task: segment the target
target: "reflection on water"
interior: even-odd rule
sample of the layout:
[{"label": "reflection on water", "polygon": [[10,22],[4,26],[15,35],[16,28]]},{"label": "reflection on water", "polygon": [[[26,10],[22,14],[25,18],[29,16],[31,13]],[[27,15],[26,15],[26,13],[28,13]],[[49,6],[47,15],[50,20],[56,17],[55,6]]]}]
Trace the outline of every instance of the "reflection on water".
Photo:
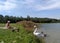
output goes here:
[{"label": "reflection on water", "polygon": [[60,23],[52,23],[48,24],[40,24],[39,28],[40,26],[39,32],[43,31],[43,32],[48,34],[48,37],[46,37],[46,41],[48,42],[45,43],[60,43]]}]

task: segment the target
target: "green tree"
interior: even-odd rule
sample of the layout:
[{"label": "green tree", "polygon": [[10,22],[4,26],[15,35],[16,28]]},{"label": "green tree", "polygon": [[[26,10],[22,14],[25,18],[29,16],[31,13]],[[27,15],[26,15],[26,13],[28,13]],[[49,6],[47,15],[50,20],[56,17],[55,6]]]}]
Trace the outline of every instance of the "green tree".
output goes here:
[{"label": "green tree", "polygon": [[3,23],[4,22],[4,18],[3,15],[0,15],[0,23]]},{"label": "green tree", "polygon": [[30,20],[30,16],[28,15],[27,17],[27,21],[29,21]]}]

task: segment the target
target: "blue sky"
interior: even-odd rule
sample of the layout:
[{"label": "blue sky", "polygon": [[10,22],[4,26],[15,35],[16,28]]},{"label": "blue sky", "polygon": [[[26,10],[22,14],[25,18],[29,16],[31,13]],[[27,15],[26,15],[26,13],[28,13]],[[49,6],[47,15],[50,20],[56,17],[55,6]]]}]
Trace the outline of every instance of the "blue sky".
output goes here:
[{"label": "blue sky", "polygon": [[21,16],[26,17],[28,15],[32,17],[39,17],[46,18],[44,17],[51,18],[55,18],[60,19],[60,0],[0,0],[0,14],[4,15],[5,17],[5,15],[16,16]]}]

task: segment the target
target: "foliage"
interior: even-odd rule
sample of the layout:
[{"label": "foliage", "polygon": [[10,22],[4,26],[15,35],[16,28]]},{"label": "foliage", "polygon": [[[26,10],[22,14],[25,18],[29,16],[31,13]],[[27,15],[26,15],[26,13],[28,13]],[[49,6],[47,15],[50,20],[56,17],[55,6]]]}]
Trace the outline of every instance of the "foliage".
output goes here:
[{"label": "foliage", "polygon": [[25,18],[24,19],[21,15],[21,17],[17,17],[5,15],[6,16],[0,15],[0,23],[6,23],[9,19],[11,22],[12,23],[16,23],[16,22],[25,20],[28,21],[32,21],[36,23],[60,23],[60,20],[56,19],[47,18],[43,18],[33,17],[28,16]]},{"label": "foliage", "polygon": [[35,23],[31,21],[19,21],[21,22],[17,22],[17,24],[20,24],[24,26],[25,27],[30,27],[28,28],[33,27],[34,27],[34,25]]},{"label": "foliage", "polygon": [[[32,32],[28,33],[28,31],[26,31],[22,25],[12,24],[11,25],[16,27],[19,28],[19,32],[13,32],[10,30],[6,30],[0,29],[0,42],[3,41],[5,42],[3,43],[43,43],[43,41],[42,40],[37,38],[37,37],[34,36]],[[0,24],[1,26],[5,26],[1,24]]]}]

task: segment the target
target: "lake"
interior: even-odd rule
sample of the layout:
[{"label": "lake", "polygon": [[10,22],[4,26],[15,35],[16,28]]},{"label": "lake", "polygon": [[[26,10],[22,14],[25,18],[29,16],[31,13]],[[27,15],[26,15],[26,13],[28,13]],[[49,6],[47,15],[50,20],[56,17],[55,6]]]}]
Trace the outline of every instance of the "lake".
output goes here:
[{"label": "lake", "polygon": [[37,31],[41,32],[42,31],[48,35],[48,37],[46,37],[45,41],[46,39],[46,43],[60,43],[60,23],[45,23],[43,24],[39,24],[39,28],[41,28]]}]

